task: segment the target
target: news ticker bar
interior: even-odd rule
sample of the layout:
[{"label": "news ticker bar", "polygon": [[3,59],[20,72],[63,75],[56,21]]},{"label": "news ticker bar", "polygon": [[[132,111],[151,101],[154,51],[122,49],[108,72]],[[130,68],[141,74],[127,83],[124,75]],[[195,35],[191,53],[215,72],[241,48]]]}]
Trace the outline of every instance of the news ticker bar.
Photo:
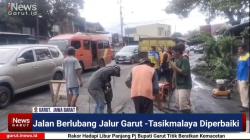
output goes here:
[{"label": "news ticker bar", "polygon": [[31,140],[42,139],[248,139],[250,138],[250,134],[248,133],[0,133],[0,139],[24,139],[28,140],[33,139]]},{"label": "news ticker bar", "polygon": [[11,132],[25,131],[27,132],[31,131],[36,132],[145,132],[174,132],[172,133],[181,132],[242,132],[246,131],[246,113],[238,114],[152,114],[148,115],[130,114],[68,114],[70,113],[62,114],[42,114],[36,113],[34,114],[8,114],[8,130]]}]

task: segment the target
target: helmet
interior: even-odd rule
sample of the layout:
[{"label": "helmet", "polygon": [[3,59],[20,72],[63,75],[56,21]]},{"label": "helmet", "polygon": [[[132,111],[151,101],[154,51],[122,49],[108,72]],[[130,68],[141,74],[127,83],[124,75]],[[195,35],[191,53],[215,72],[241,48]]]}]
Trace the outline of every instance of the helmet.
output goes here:
[{"label": "helmet", "polygon": [[146,64],[150,63],[150,60],[147,58],[143,58],[139,60],[139,63],[142,64]]},{"label": "helmet", "polygon": [[112,66],[114,70],[114,76],[120,77],[120,66],[116,65],[115,65],[113,66]]},{"label": "helmet", "polygon": [[148,65],[152,67],[154,67],[154,64],[152,63],[151,62],[148,58],[143,58],[139,60],[139,61],[141,65],[144,64]]}]

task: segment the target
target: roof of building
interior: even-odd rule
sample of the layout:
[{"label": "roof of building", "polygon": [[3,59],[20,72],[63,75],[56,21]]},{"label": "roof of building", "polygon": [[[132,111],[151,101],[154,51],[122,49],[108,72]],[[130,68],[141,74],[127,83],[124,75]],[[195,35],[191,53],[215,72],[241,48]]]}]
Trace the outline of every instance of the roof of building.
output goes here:
[{"label": "roof of building", "polygon": [[1,35],[23,35],[32,36],[28,34],[17,33],[11,32],[0,32]]},{"label": "roof of building", "polygon": [[177,41],[175,40],[186,42],[188,41],[184,38],[180,37],[175,38],[177,37],[140,37],[140,40],[174,40]]},{"label": "roof of building", "polygon": [[228,35],[233,34],[239,35],[247,26],[249,27],[250,26],[250,22],[249,21],[244,23],[236,25],[235,25],[231,27],[227,30],[225,31],[224,35]]}]

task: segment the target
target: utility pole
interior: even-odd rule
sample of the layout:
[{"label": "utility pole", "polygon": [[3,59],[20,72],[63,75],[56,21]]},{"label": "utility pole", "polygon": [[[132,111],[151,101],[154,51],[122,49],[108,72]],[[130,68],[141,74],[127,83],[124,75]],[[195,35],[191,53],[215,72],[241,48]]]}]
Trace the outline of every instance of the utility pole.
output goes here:
[{"label": "utility pole", "polygon": [[[36,38],[39,39],[39,14],[37,13],[37,15],[36,15]],[[36,7],[38,5],[38,0],[36,0]],[[37,11],[38,12],[38,11]]]},{"label": "utility pole", "polygon": [[121,40],[123,46],[123,27],[124,25],[123,20],[122,7],[122,0],[120,0],[120,24],[121,28],[120,26],[121,30]]},{"label": "utility pole", "polygon": [[212,35],[212,31],[211,27],[212,29],[211,22],[211,7],[212,1],[210,0],[209,3],[209,17],[208,17],[209,31],[210,35]]},{"label": "utility pole", "polygon": [[39,18],[37,14],[36,17],[36,36],[38,40],[39,38],[39,33],[40,35],[39,30]]},{"label": "utility pole", "polygon": [[174,34],[176,31],[176,23],[174,26]]}]

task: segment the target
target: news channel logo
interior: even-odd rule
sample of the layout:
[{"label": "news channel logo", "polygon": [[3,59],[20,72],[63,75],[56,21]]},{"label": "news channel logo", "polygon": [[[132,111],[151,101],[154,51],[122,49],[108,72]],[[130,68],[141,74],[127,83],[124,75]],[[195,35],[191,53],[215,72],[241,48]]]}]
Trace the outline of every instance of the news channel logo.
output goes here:
[{"label": "news channel logo", "polygon": [[7,6],[7,9],[8,15],[15,16],[36,16],[37,14],[37,4],[35,3],[22,3],[14,2],[10,1]]},{"label": "news channel logo", "polygon": [[10,132],[17,131],[32,131],[32,114],[9,114],[8,117],[8,129]]}]

